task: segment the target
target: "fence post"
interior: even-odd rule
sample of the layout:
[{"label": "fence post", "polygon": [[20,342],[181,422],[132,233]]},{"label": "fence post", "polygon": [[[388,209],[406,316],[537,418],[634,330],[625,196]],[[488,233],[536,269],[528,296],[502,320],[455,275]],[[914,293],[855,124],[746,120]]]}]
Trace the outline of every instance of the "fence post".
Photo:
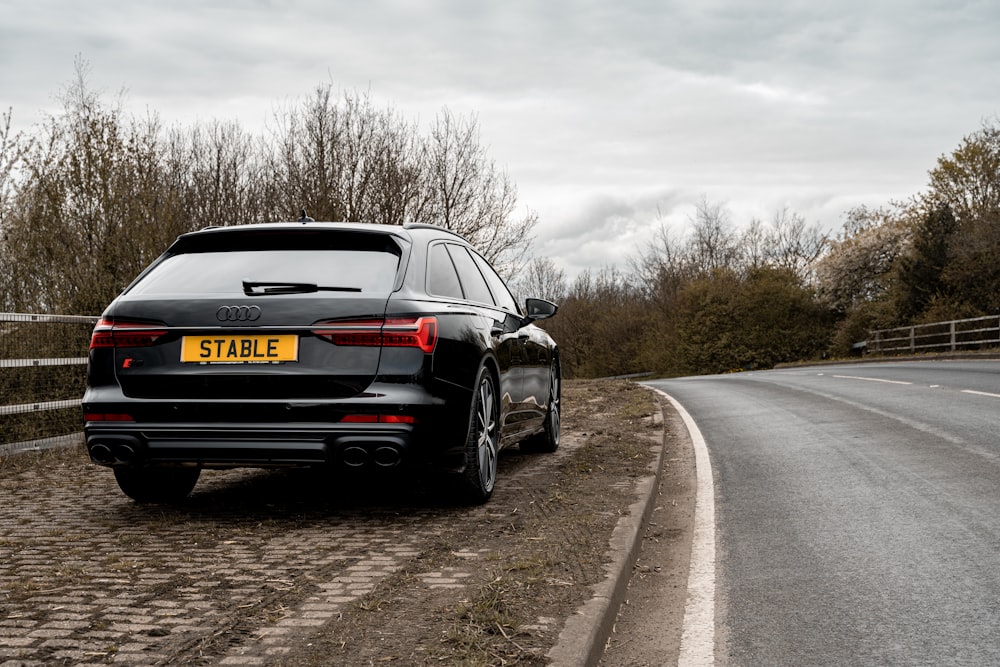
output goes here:
[{"label": "fence post", "polygon": [[956,324],[954,320],[949,323],[950,337],[950,348],[953,353],[956,349]]},{"label": "fence post", "polygon": [[910,348],[911,354],[915,353],[915,326],[911,326],[909,330]]}]

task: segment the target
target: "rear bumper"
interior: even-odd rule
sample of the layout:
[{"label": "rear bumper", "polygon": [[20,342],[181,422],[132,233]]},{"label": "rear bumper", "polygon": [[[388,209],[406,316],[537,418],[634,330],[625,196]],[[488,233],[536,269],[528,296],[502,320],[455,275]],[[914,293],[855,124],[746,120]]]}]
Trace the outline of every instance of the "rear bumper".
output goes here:
[{"label": "rear bumper", "polygon": [[87,448],[93,462],[102,465],[196,465],[202,467],[268,467],[328,465],[393,467],[414,456],[416,438],[414,426],[393,424],[343,424],[273,426],[229,424],[99,424],[92,422],[85,427]]},{"label": "rear bumper", "polygon": [[[87,420],[84,429],[88,451],[93,462],[103,466],[192,465],[209,468],[341,465],[349,468],[392,467],[415,460],[448,466],[461,451],[468,418],[467,398],[459,394],[445,398],[435,396],[419,385],[374,385],[362,397],[325,401],[256,401],[135,399],[124,396],[117,388],[88,389],[83,402],[84,415],[115,415],[117,420]],[[344,423],[346,415],[383,415],[412,417],[416,423]]]}]

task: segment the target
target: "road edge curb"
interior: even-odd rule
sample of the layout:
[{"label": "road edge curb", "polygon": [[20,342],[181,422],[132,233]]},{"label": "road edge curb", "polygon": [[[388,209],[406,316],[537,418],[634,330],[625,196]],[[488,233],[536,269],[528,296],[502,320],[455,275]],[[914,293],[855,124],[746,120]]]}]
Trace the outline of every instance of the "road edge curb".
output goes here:
[{"label": "road edge curb", "polygon": [[620,607],[627,594],[632,571],[639,554],[645,529],[655,504],[664,466],[666,429],[660,395],[656,395],[657,410],[653,417],[662,426],[655,434],[657,453],[650,467],[654,473],[637,481],[635,489],[638,499],[630,505],[628,514],[619,519],[609,541],[610,562],[604,567],[608,574],[604,580],[595,585],[592,598],[574,612],[566,622],[554,647],[545,655],[554,667],[591,667],[597,664],[604,652],[606,642],[611,635]]}]

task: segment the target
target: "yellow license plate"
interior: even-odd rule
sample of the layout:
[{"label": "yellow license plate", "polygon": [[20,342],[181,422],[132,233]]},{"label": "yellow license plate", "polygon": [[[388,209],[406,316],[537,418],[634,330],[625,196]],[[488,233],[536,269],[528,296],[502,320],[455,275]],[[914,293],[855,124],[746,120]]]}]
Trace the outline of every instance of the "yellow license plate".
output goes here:
[{"label": "yellow license plate", "polygon": [[260,363],[296,361],[298,352],[298,335],[248,335],[186,336],[182,337],[181,361],[187,363]]}]

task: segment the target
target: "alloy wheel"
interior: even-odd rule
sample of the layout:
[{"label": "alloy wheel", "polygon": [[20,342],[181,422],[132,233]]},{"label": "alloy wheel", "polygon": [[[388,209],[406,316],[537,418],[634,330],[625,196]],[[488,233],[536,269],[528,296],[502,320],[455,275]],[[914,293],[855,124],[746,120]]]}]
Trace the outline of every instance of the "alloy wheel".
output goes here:
[{"label": "alloy wheel", "polygon": [[479,385],[478,394],[476,416],[477,457],[479,478],[482,490],[487,494],[491,493],[496,480],[497,464],[498,434],[495,401],[493,384],[488,374],[484,374]]}]

